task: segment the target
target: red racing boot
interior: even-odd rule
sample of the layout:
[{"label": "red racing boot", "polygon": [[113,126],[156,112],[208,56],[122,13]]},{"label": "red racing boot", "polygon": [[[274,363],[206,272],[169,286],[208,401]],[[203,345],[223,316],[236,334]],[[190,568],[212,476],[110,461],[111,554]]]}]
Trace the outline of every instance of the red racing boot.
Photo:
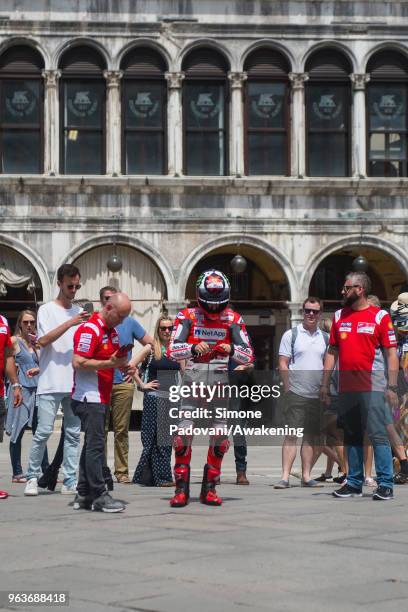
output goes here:
[{"label": "red racing boot", "polygon": [[207,505],[215,506],[219,506],[222,504],[222,500],[216,493],[215,485],[219,483],[221,470],[221,466],[224,455],[228,450],[229,446],[228,438],[224,436],[211,436],[210,440],[210,444],[207,457],[207,463],[204,467],[202,486],[200,497],[200,502]]},{"label": "red racing boot", "polygon": [[189,465],[176,464],[174,469],[174,473],[176,482],[176,488],[175,493],[173,497],[170,501],[170,506],[175,508],[179,507],[183,507],[187,505],[189,501],[189,491],[190,469]]},{"label": "red racing boot", "polygon": [[219,482],[220,470],[211,466],[207,464],[204,467],[203,479],[200,497],[200,502],[203,504],[213,506],[222,506],[222,500],[217,494],[215,487],[215,485]]},{"label": "red racing boot", "polygon": [[176,461],[174,468],[174,475],[176,483],[176,487],[174,496],[170,501],[170,506],[175,508],[179,507],[183,507],[187,505],[189,501],[190,469],[191,454],[192,452],[191,445],[192,439],[186,436],[180,436],[178,435],[174,437],[173,445],[175,449]]}]

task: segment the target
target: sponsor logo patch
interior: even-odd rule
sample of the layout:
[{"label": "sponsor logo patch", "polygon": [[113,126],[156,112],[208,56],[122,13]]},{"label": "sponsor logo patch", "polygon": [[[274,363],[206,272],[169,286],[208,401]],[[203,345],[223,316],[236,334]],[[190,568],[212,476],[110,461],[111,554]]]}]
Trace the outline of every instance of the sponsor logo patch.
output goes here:
[{"label": "sponsor logo patch", "polygon": [[92,334],[88,333],[81,333],[80,340],[85,341],[87,340],[85,339],[87,339],[91,340],[92,338]]},{"label": "sponsor logo patch", "polygon": [[8,328],[6,327],[0,327],[0,333],[3,334],[7,334],[8,332]]},{"label": "sponsor logo patch", "polygon": [[340,335],[340,338],[343,340],[348,338],[348,334],[346,332],[342,332]]},{"label": "sponsor logo patch", "polygon": [[357,325],[357,333],[374,334],[375,328],[375,324],[372,323],[360,322]]},{"label": "sponsor logo patch", "polygon": [[78,347],[78,351],[81,352],[85,352],[85,353],[89,351],[90,349],[90,345],[89,343],[85,343],[79,342]]},{"label": "sponsor logo patch", "polygon": [[351,332],[352,330],[352,323],[350,322],[348,323],[341,323],[339,328],[339,332]]},{"label": "sponsor logo patch", "polygon": [[195,327],[194,334],[197,339],[204,340],[211,340],[218,341],[224,339],[226,336],[226,330],[221,328],[213,328]]}]

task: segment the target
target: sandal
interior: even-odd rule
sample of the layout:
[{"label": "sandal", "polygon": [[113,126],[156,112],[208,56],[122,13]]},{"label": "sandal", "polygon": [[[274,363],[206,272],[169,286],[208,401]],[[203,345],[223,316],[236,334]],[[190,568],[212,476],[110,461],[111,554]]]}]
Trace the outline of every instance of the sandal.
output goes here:
[{"label": "sandal", "polygon": [[27,483],[27,478],[23,475],[25,474],[21,474],[12,477],[12,483],[19,483],[24,484],[22,483]]}]

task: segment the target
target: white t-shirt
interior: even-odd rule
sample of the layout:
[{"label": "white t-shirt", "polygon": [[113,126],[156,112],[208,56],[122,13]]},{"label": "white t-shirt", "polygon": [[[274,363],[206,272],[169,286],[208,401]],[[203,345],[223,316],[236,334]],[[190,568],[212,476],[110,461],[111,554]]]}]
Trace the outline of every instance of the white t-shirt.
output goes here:
[{"label": "white t-shirt", "polygon": [[[77,327],[75,326],[70,328],[61,336],[56,341],[41,349],[40,354],[39,366],[40,370],[37,394],[65,393],[70,394],[72,389],[73,379],[72,357],[73,353],[73,338]],[[52,301],[41,306],[38,311],[37,323],[39,338],[45,335],[82,311],[82,308],[77,305],[73,305],[70,309],[66,309]]]},{"label": "white t-shirt", "polygon": [[313,334],[303,327],[303,323],[297,326],[298,331],[294,346],[294,362],[292,362],[292,351],[291,347],[292,339],[292,330],[286,331],[282,337],[279,349],[279,355],[290,358],[289,368],[290,372],[289,377],[289,387],[292,392],[304,397],[313,398],[319,398],[319,389],[321,384],[324,358],[327,346],[322,331],[318,328]]}]

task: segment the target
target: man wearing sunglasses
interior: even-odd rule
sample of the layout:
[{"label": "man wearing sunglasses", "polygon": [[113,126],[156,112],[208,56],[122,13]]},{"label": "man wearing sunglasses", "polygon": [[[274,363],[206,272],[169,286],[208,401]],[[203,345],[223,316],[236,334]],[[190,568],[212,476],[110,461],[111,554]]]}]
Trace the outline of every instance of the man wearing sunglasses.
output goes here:
[{"label": "man wearing sunglasses", "polygon": [[[319,298],[309,296],[303,303],[303,322],[283,334],[279,350],[279,369],[283,384],[284,394],[284,410],[285,424],[292,428],[302,428],[304,434],[301,448],[302,476],[302,486],[313,487],[323,486],[311,477],[315,448],[319,443],[319,436],[321,429],[321,411],[319,395],[324,358],[328,342],[328,335],[321,331],[318,326],[321,315],[322,303]],[[277,489],[285,489],[290,487],[289,477],[296,455],[296,436],[285,436],[282,448],[282,479],[273,487]]]},{"label": "man wearing sunglasses", "polygon": [[[114,470],[117,483],[128,484],[132,482],[129,476],[128,460],[129,446],[129,429],[134,390],[133,378],[126,377],[120,369],[115,369],[110,406],[106,413],[105,434],[105,453],[107,457],[107,446],[110,418],[111,413],[114,436]],[[131,347],[137,341],[144,346],[150,343],[153,347],[153,338],[146,332],[141,324],[131,316],[127,316],[116,328],[119,338],[120,347]],[[118,291],[114,286],[106,286],[100,289],[100,300],[103,308]],[[109,468],[106,463],[104,470],[107,485],[109,489],[113,489],[113,481]],[[131,358],[132,351],[128,351],[128,362]]]},{"label": "man wearing sunglasses", "polygon": [[64,414],[64,454],[63,463],[64,479],[61,494],[76,494],[78,458],[80,439],[80,419],[73,414],[71,406],[71,395],[73,379],[72,358],[75,328],[89,318],[90,314],[77,305],[73,304],[77,291],[81,288],[79,270],[75,265],[65,264],[57,270],[57,284],[60,290],[56,299],[41,306],[38,312],[38,343],[40,347],[39,376],[37,393],[38,397],[38,425],[33,439],[28,462],[27,483],[24,494],[30,496],[38,496],[38,478],[41,473],[41,464],[47,440],[53,432],[55,417],[61,404]]},{"label": "man wearing sunglasses", "polygon": [[[366,431],[373,446],[378,486],[373,495],[373,500],[389,500],[393,498],[393,471],[392,454],[386,427],[387,408],[385,401],[394,409],[398,407],[397,380],[399,366],[395,333],[389,314],[384,310],[369,304],[368,298],[371,288],[370,278],[364,273],[351,272],[346,277],[342,291],[344,308],[335,312],[330,339],[330,346],[325,359],[324,374],[321,392],[322,402],[329,404],[328,386],[331,374],[337,360],[339,373],[339,412],[344,433],[344,442],[347,449],[349,468],[346,484],[332,494],[338,498],[361,497],[364,479],[363,458],[363,445]],[[383,383],[384,368],[378,369],[376,357],[381,349],[385,353],[388,369],[388,385],[385,395]]]}]

